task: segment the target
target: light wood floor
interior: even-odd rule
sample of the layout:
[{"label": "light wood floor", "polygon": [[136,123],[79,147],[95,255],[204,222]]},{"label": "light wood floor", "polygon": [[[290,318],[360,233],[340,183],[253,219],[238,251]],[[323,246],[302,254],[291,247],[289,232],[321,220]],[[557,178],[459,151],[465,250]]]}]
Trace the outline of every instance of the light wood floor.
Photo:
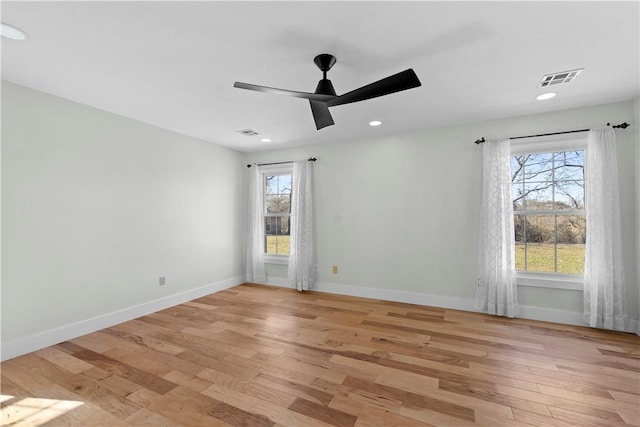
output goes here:
[{"label": "light wood floor", "polygon": [[532,426],[624,426],[640,424],[640,338],[634,335],[524,320],[512,320],[459,311],[310,292],[246,284],[4,362],[1,366],[2,425],[145,426],[401,426]]}]

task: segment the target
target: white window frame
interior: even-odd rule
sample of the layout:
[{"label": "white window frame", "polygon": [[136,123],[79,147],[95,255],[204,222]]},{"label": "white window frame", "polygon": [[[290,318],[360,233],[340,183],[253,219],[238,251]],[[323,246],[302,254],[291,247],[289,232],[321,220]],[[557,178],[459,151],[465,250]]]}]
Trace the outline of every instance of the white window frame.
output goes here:
[{"label": "white window frame", "polygon": [[[280,164],[278,165],[267,165],[261,166],[262,183],[261,190],[262,195],[261,202],[263,222],[265,217],[266,209],[266,176],[281,175],[293,175],[293,164]],[[263,247],[263,259],[265,263],[272,264],[288,265],[289,261],[289,255],[277,254],[266,254],[266,247]],[[263,238],[266,234],[266,231]]]},{"label": "white window frame", "polygon": [[[515,155],[582,150],[586,153],[587,147],[587,132],[585,132],[539,137],[526,138],[511,140],[510,144],[511,152],[511,156]],[[518,271],[516,275],[516,282],[518,286],[536,287],[582,291],[584,284],[584,276],[571,274],[522,271]],[[556,211],[549,211],[550,214]]]}]

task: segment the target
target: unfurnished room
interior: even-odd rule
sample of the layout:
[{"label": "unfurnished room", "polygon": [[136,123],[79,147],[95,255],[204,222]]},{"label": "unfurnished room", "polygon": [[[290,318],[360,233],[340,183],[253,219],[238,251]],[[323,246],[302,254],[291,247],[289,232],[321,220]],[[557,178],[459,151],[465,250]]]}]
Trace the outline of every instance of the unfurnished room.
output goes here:
[{"label": "unfurnished room", "polygon": [[640,426],[640,1],[1,1],[1,147],[0,426],[418,427],[423,426]]}]

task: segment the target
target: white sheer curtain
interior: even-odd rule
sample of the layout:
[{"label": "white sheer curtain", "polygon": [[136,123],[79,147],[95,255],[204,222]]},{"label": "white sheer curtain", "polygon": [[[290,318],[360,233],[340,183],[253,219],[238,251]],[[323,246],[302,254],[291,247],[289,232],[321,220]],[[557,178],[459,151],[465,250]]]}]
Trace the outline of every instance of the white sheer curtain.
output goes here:
[{"label": "white sheer curtain", "polygon": [[620,330],[625,330],[627,316],[626,311],[625,290],[623,281],[624,273],[623,268],[617,162],[614,129],[607,127],[589,131],[587,144],[585,176],[586,246],[584,284],[584,320],[592,327]]},{"label": "white sheer curtain", "polygon": [[293,183],[292,196],[290,232],[290,250],[288,270],[288,278],[291,284],[301,291],[308,290],[313,287],[315,279],[315,262],[313,240],[312,195],[312,161],[294,161],[292,179]]},{"label": "white sheer curtain", "polygon": [[495,315],[513,317],[519,314],[516,280],[515,261],[515,236],[514,232],[510,164],[510,141],[506,139],[497,141],[488,141],[483,144],[483,167],[481,217],[478,250],[476,301],[476,308]]},{"label": "white sheer curtain", "polygon": [[245,280],[249,282],[254,282],[263,283],[266,281],[263,256],[264,234],[263,204],[262,195],[263,178],[259,167],[255,164],[249,171],[249,200],[248,207],[249,215],[247,225],[246,248]]}]

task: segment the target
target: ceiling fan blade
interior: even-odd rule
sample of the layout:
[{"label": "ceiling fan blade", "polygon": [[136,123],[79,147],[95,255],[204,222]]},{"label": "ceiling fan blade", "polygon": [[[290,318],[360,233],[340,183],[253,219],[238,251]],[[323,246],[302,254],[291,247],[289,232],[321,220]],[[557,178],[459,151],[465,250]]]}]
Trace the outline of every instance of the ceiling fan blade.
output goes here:
[{"label": "ceiling fan blade", "polygon": [[404,71],[388,77],[326,101],[327,106],[331,107],[365,100],[401,91],[421,86],[421,83],[413,69],[408,69]]},{"label": "ceiling fan blade", "polygon": [[310,100],[310,104],[317,130],[321,129],[328,126],[334,125],[334,122],[327,106],[326,103],[318,101]]},{"label": "ceiling fan blade", "polygon": [[303,98],[315,101],[320,101],[325,102],[332,99],[337,97],[330,95],[318,94],[312,93],[295,91],[283,89],[274,88],[262,86],[246,83],[239,82],[235,82],[233,87],[244,89],[280,95],[284,95],[296,97]]}]

